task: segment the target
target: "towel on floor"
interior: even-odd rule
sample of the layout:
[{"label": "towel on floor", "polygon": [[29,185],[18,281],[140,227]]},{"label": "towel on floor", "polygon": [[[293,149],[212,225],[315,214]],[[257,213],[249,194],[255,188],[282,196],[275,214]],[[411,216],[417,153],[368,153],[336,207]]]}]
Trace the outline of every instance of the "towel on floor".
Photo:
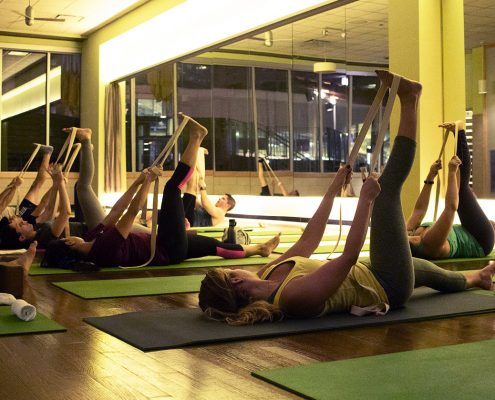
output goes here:
[{"label": "towel on floor", "polygon": [[11,305],[16,299],[12,294],[8,293],[0,293],[0,305]]},{"label": "towel on floor", "polygon": [[33,320],[36,316],[36,308],[25,301],[21,299],[19,299],[14,301],[11,305],[11,309],[14,314],[20,319],[24,321],[29,321]]}]

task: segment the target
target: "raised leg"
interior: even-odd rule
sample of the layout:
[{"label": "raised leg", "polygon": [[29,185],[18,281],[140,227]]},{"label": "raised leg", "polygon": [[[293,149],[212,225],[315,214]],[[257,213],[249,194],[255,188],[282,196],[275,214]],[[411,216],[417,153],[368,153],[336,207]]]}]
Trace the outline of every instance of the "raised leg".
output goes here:
[{"label": "raised leg", "polygon": [[[379,180],[381,191],[375,201],[371,219],[370,248],[371,270],[385,289],[392,307],[401,306],[411,295],[414,284],[413,265],[401,203],[400,197],[402,186],[408,175],[414,160],[416,144],[417,114],[417,107],[422,88],[419,83],[402,78],[399,85],[398,94],[401,104],[401,114],[398,134],[396,138],[387,164]],[[390,86],[393,78],[392,74],[385,71],[377,71],[381,84]]]}]

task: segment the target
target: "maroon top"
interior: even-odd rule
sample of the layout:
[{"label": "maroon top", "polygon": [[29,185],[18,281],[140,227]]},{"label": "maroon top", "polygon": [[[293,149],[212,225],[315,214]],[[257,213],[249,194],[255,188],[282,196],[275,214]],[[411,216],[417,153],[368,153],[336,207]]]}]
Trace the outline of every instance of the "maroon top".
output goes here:
[{"label": "maroon top", "polygon": [[[151,252],[150,247],[150,234],[142,232],[136,233],[130,233],[126,239],[122,236],[115,226],[106,226],[100,224],[87,233],[85,237],[85,241],[90,241],[95,240],[91,249],[88,255],[88,260],[96,264],[101,267],[134,266],[140,265],[148,261]],[[169,259],[164,250],[157,246],[155,255],[150,265],[169,265]]]}]

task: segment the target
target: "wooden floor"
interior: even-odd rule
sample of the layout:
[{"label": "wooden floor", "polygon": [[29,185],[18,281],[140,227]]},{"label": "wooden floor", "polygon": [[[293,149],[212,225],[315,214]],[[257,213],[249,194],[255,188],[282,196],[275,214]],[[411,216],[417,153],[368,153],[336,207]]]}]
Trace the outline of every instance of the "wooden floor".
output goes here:
[{"label": "wooden floor", "polygon": [[[95,300],[82,300],[51,285],[52,281],[95,279],[92,275],[31,276],[24,298],[37,306],[38,310],[68,328],[64,333],[0,337],[0,400],[114,399],[294,399],[298,397],[254,378],[249,374],[256,370],[373,355],[476,341],[495,338],[495,314],[489,314],[432,321],[409,323],[290,336],[266,340],[253,340],[144,353],[119,340],[96,329],[82,321],[84,317],[108,315],[133,311],[196,306],[197,295],[174,295]],[[195,271],[139,271],[99,274],[98,278],[158,276],[203,272],[199,269]]]}]

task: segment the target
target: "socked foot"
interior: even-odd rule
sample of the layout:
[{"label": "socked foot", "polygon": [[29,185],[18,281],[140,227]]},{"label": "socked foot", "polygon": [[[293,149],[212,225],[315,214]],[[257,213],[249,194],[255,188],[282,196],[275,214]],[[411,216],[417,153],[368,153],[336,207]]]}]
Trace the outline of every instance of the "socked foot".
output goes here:
[{"label": "socked foot", "polygon": [[[409,100],[413,100],[416,101],[421,94],[422,86],[419,82],[407,79],[407,78],[400,76],[401,79],[399,85],[397,93],[402,102]],[[376,74],[380,80],[381,84],[387,87],[391,87],[394,76],[399,76],[397,75],[385,70],[376,70]]]}]

